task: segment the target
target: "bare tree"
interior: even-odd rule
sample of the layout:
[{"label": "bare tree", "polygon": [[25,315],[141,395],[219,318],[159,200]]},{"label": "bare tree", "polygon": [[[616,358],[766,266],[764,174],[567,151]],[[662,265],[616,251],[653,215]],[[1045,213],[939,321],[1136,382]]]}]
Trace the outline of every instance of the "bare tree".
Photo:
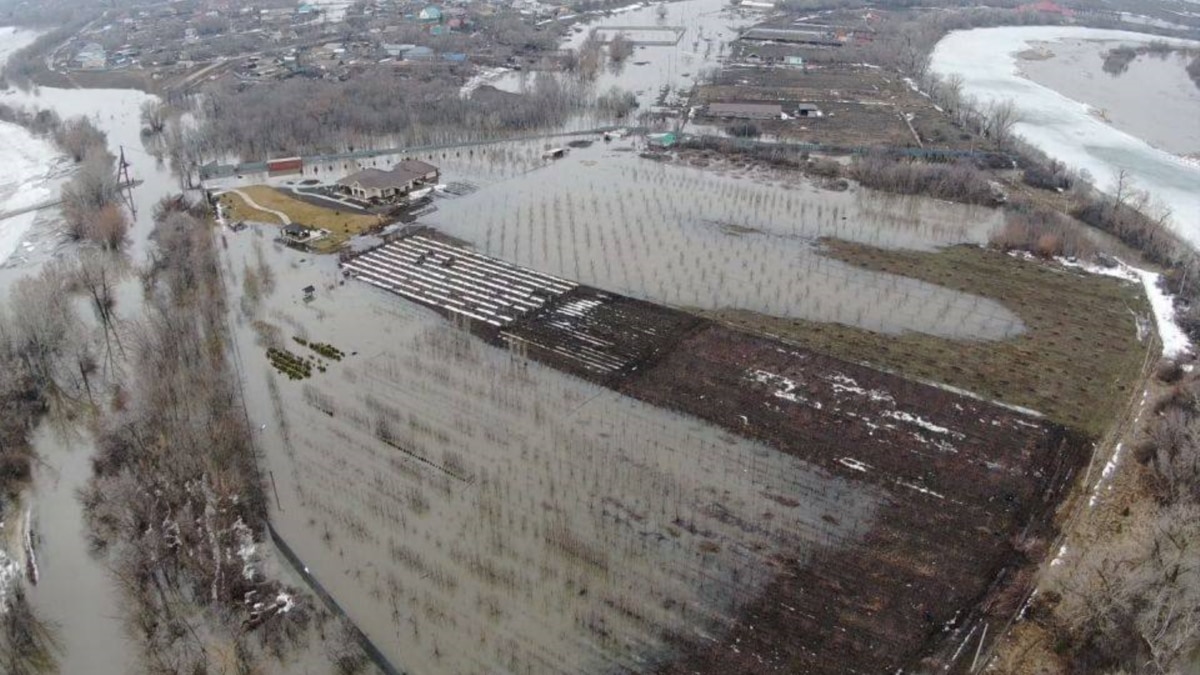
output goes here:
[{"label": "bare tree", "polygon": [[578,62],[577,73],[582,81],[594,81],[603,69],[605,64],[605,54],[603,42],[592,31],[578,48]]},{"label": "bare tree", "polygon": [[81,251],[75,277],[78,285],[90,300],[97,318],[100,322],[105,342],[106,362],[111,365],[115,363],[113,344],[123,356],[124,352],[114,310],[116,302],[114,290],[120,276],[119,261],[112,255],[102,251]]},{"label": "bare tree", "polygon": [[73,178],[62,190],[62,209],[67,225],[67,233],[74,239],[78,240],[87,238],[91,221],[103,208],[116,200],[118,191],[114,162],[115,158],[103,148],[94,147],[89,150],[82,164]]},{"label": "bare tree", "polygon": [[63,123],[55,134],[54,139],[59,148],[71,155],[76,162],[83,161],[92,148],[106,146],[106,135],[101,131],[88,119],[84,117],[78,117],[68,120]]},{"label": "bare tree", "polygon": [[634,48],[634,43],[623,33],[617,33],[609,43],[608,50],[610,60],[616,64],[621,64],[626,59],[633,54]]},{"label": "bare tree", "polygon": [[161,133],[165,128],[168,117],[169,108],[163,102],[152,100],[147,100],[141,107],[140,113],[143,129],[143,133],[147,135],[156,135]]},{"label": "bare tree", "polygon": [[1012,99],[992,102],[984,112],[985,126],[985,135],[992,139],[998,148],[1007,147],[1011,140],[1013,127],[1022,120],[1021,113]]},{"label": "bare tree", "polygon": [[27,277],[18,281],[12,289],[8,334],[14,354],[24,369],[37,385],[49,394],[56,395],[65,393],[70,396],[69,383],[74,381],[74,364],[64,368],[64,356],[73,352],[72,345],[82,334],[69,291],[70,272],[63,264],[49,264],[35,277]]}]

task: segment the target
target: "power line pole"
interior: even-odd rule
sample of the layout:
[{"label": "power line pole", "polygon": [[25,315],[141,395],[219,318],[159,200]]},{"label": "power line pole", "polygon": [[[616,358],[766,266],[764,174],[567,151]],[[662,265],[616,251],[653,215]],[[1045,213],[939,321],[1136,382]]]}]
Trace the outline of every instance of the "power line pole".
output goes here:
[{"label": "power line pole", "polygon": [[122,193],[130,210],[132,215],[136,218],[137,210],[132,194],[133,184],[129,171],[130,163],[127,161],[123,146],[120,146],[120,152],[118,170],[118,184],[122,189]]}]

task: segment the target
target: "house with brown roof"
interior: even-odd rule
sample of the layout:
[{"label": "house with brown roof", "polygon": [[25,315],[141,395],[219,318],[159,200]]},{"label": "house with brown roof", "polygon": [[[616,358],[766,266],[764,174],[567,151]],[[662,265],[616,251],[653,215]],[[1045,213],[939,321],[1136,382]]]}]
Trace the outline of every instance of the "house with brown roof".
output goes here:
[{"label": "house with brown roof", "polygon": [[406,195],[422,186],[437,182],[440,174],[438,168],[428,163],[416,160],[403,160],[389,170],[367,169],[357,172],[337,181],[338,186],[355,198],[371,201],[383,201]]}]

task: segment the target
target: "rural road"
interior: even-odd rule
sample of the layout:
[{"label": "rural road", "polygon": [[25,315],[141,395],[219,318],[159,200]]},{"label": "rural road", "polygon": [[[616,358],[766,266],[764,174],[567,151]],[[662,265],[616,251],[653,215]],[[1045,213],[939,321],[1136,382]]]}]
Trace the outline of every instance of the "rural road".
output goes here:
[{"label": "rural road", "polygon": [[[249,207],[265,212],[270,213],[278,217],[284,225],[292,224],[289,216],[283,212],[265,207],[259,204],[241,190],[231,188],[224,192],[230,192],[235,194],[242,198]],[[223,192],[217,194],[225,194]]]}]

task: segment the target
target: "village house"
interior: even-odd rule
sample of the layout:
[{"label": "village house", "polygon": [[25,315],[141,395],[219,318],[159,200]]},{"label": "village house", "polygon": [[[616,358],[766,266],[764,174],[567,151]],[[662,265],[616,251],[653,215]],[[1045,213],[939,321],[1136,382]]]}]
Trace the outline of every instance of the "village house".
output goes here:
[{"label": "village house", "polygon": [[389,170],[367,169],[352,174],[338,181],[338,186],[344,191],[356,198],[371,201],[385,201],[408,195],[411,191],[436,182],[440,176],[438,168],[430,164],[415,160],[406,160],[400,162]]},{"label": "village house", "polygon": [[107,54],[105,49],[100,44],[92,42],[85,45],[77,54],[75,60],[79,68],[86,69],[96,70],[105,68],[107,64]]},{"label": "village house", "polygon": [[719,103],[715,102],[707,105],[707,116],[719,118],[767,120],[783,118],[783,106],[778,103]]},{"label": "village house", "polygon": [[777,103],[715,102],[714,102],[707,105],[706,113],[709,117],[729,119],[776,120],[800,117],[820,117],[824,115],[816,104],[806,103],[791,104]]}]

